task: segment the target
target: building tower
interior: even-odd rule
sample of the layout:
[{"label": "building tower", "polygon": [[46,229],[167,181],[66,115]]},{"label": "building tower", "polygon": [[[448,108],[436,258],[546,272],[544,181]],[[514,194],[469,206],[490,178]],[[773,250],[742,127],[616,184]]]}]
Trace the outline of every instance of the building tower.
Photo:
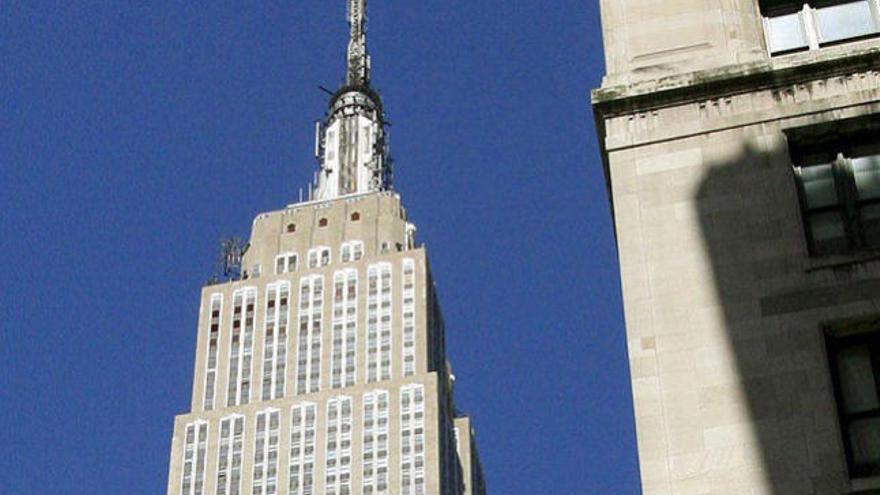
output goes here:
[{"label": "building tower", "polygon": [[642,481],[644,494],[816,494],[880,493],[880,482],[880,152],[880,2],[876,0],[601,0],[607,75],[592,97],[613,211],[619,255]]},{"label": "building tower", "polygon": [[366,47],[365,0],[349,0],[350,39],[346,84],[333,95],[325,121],[318,125],[316,152],[319,162],[314,192],[307,200],[255,218],[249,243],[240,259],[241,276],[207,286],[202,290],[191,412],[175,418],[167,495],[482,495],[486,492],[470,419],[458,413],[453,400],[454,378],[445,357],[444,326],[424,247],[415,244],[415,230],[392,186],[381,98],[370,86],[370,62]]}]

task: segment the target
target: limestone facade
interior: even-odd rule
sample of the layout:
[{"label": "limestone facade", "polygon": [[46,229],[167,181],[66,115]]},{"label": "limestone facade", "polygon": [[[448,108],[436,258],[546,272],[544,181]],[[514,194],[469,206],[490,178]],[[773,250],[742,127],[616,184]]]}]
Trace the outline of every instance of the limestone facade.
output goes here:
[{"label": "limestone facade", "polygon": [[812,244],[805,203],[796,170],[809,165],[815,147],[827,142],[829,155],[856,147],[871,156],[880,142],[880,41],[871,36],[797,52],[771,55],[766,35],[766,3],[753,0],[601,0],[608,75],[591,95],[613,211],[620,266],[642,484],[645,495],[765,495],[873,493],[880,485],[877,475],[853,460],[874,454],[873,447],[860,447],[841,410],[840,375],[830,343],[859,324],[867,335],[879,329],[871,324],[880,313],[880,259],[876,246],[860,245],[848,250],[818,254]]}]

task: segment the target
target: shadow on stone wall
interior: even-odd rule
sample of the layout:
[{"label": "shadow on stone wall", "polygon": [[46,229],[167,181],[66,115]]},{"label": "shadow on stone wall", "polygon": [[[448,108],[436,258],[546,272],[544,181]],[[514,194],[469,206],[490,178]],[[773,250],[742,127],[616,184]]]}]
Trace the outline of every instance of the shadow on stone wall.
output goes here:
[{"label": "shadow on stone wall", "polygon": [[[741,379],[737,385],[714,384],[709,377],[699,389],[702,418],[712,417],[717,424],[702,425],[720,445],[705,445],[706,449],[727,449],[730,459],[705,460],[718,469],[718,463],[736,465],[736,456],[755,448],[722,445],[727,434],[732,444],[747,437],[750,428],[761,458],[751,460],[759,469],[744,470],[742,477],[762,476],[772,495],[849,493],[821,328],[822,315],[799,300],[796,293],[805,289],[805,251],[796,189],[786,149],[763,149],[758,143],[746,146],[740,155],[711,165],[698,189],[695,212],[712,272],[720,314],[735,361],[712,363],[712,359],[724,360],[723,352],[704,358],[702,365],[732,366]],[[730,400],[738,388],[746,405]],[[745,416],[748,422],[734,423]]]}]

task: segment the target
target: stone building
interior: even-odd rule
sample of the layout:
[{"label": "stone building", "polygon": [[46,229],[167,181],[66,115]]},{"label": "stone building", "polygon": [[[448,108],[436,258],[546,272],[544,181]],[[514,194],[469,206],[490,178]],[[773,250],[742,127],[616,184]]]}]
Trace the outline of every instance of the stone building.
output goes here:
[{"label": "stone building", "polygon": [[601,0],[607,75],[591,96],[614,217],[619,255],[643,492],[647,495],[765,495],[880,493],[880,115],[880,1],[868,0]]},{"label": "stone building", "polygon": [[317,128],[316,153],[319,162],[314,191],[306,201],[255,217],[248,246],[240,261],[241,276],[202,289],[191,411],[175,418],[167,495],[486,495],[471,420],[457,412],[453,398],[454,377],[446,360],[443,322],[424,246],[416,245],[415,229],[392,186],[381,97],[370,87],[370,63],[366,48],[365,0],[349,0],[351,32],[346,84],[333,95],[327,117]]}]

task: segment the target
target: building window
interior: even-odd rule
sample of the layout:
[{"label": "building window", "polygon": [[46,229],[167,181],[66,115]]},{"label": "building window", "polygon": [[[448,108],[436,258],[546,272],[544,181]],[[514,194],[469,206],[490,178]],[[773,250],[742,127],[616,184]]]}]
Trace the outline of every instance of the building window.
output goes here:
[{"label": "building window", "polygon": [[387,391],[380,390],[365,394],[363,398],[364,409],[363,414],[363,488],[363,495],[387,495],[388,491],[389,413],[389,395]]},{"label": "building window", "polygon": [[348,241],[350,242],[343,243],[341,247],[341,259],[343,263],[360,260],[363,256],[364,250],[364,245],[362,241]]},{"label": "building window", "polygon": [[869,321],[828,328],[827,340],[830,366],[836,393],[839,416],[851,476],[855,478],[870,477],[880,475],[880,318]]},{"label": "building window", "polygon": [[383,380],[391,379],[391,351],[392,283],[391,274],[392,268],[390,263],[381,263],[368,267],[368,276],[366,367],[367,383]]},{"label": "building window", "polygon": [[811,253],[815,255],[841,254],[858,250],[880,248],[880,153],[856,155],[849,157],[840,152],[833,161],[795,168],[803,210],[805,230],[809,241]]},{"label": "building window", "polygon": [[257,495],[277,495],[277,481],[280,419],[278,410],[268,410],[257,414],[256,419],[256,428],[254,449],[252,494]]},{"label": "building window", "polygon": [[204,489],[208,427],[207,422],[197,421],[186,425],[185,432],[183,474],[180,495],[203,495]]},{"label": "building window", "polygon": [[220,449],[218,459],[217,484],[217,495],[239,495],[241,491],[241,478],[244,425],[245,417],[240,415],[233,415],[221,420],[221,426]]},{"label": "building window", "polygon": [[314,495],[314,477],[316,434],[316,405],[312,403],[303,403],[293,407],[291,418],[289,469],[289,495]]},{"label": "building window", "polygon": [[310,250],[308,256],[308,263],[309,269],[312,269],[329,265],[331,261],[331,251],[329,247],[325,247],[317,247]]},{"label": "building window", "polygon": [[400,471],[401,495],[425,495],[425,417],[424,390],[422,385],[409,385],[401,388],[400,393]]},{"label": "building window", "polygon": [[319,227],[326,227],[328,224],[328,220],[325,218],[321,218],[319,221]]},{"label": "building window", "polygon": [[340,396],[329,400],[327,406],[326,456],[325,479],[325,493],[329,495],[348,495],[352,494],[351,487],[352,424],[352,401],[350,397]]},{"label": "building window", "polygon": [[351,221],[355,222],[360,220],[360,216],[361,217],[359,212],[353,212],[351,215]]},{"label": "building window", "polygon": [[410,376],[415,374],[416,349],[415,345],[416,341],[415,318],[415,260],[406,258],[403,262],[403,270],[402,311],[403,333],[402,364],[404,376]]},{"label": "building window", "polygon": [[356,340],[357,329],[358,273],[353,269],[335,272],[334,279],[333,317],[332,325],[331,388],[337,388],[353,386],[355,382]]},{"label": "building window", "polygon": [[231,407],[250,403],[250,394],[253,338],[257,292],[255,288],[236,290],[233,294],[233,316],[232,314],[227,397],[227,407]]},{"label": "building window", "polygon": [[294,272],[298,267],[298,257],[296,253],[285,253],[276,257],[275,270],[277,275]]},{"label": "building window", "polygon": [[314,393],[320,390],[321,344],[322,318],[323,312],[323,288],[324,280],[322,276],[303,277],[300,282],[299,315],[298,319],[299,327],[297,341],[297,371],[296,394]]},{"label": "building window", "polygon": [[207,353],[204,398],[203,403],[204,411],[212,410],[214,406],[216,391],[216,385],[217,365],[220,333],[223,296],[222,294],[215,294],[211,296],[210,303],[209,337]]},{"label": "building window", "polygon": [[294,233],[296,230],[296,225],[293,223],[291,223],[287,225],[286,230],[287,233]]},{"label": "building window", "polygon": [[284,397],[287,354],[287,343],[290,285],[286,282],[280,282],[276,284],[270,284],[267,289],[266,307],[264,321],[264,341],[262,387],[262,399],[266,401]]},{"label": "building window", "polygon": [[762,0],[760,4],[768,47],[771,54],[775,55],[804,50],[813,50],[844,41],[859,39],[880,34],[880,0]]}]

